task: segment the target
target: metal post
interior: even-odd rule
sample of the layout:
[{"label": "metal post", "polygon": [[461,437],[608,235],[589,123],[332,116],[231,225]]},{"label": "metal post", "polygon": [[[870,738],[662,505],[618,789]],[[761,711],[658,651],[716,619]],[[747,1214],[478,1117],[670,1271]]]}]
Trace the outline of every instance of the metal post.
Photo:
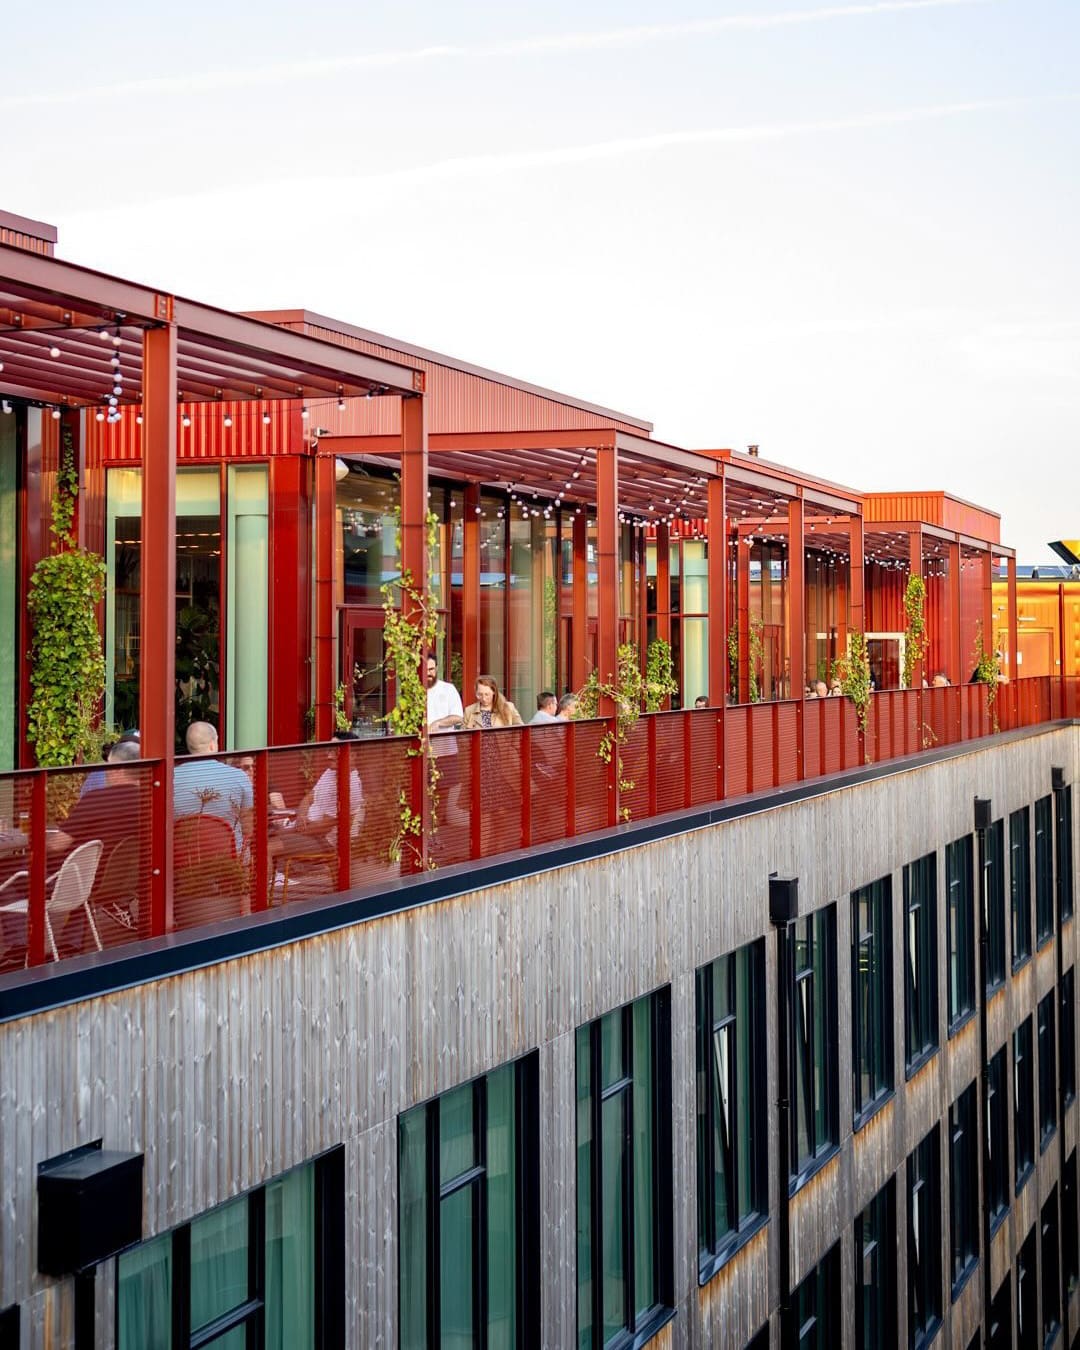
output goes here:
[{"label": "metal post", "polygon": [[741,705],[749,702],[749,634],[750,612],[749,577],[750,565],[750,548],[748,537],[740,535],[737,541],[736,564],[736,594],[738,625],[738,700]]},{"label": "metal post", "polygon": [[[909,534],[909,577],[918,577],[922,579],[925,587],[925,578],[923,574],[923,538],[921,530],[915,529]],[[921,659],[912,667],[912,686],[921,690],[925,673],[925,661]],[[927,607],[924,597],[924,624],[927,618]]]},{"label": "metal post", "polygon": [[1010,680],[1015,682],[1019,676],[1018,620],[1016,558],[1013,554],[1007,558],[1008,645],[1009,645],[1007,670]]},{"label": "metal post", "polygon": [[334,731],[334,693],[337,673],[334,658],[335,630],[334,577],[336,534],[336,492],[335,457],[322,452],[315,458],[315,653],[314,704],[315,716],[314,735],[316,741],[329,741]]},{"label": "metal post", "polygon": [[850,518],[848,529],[849,543],[849,572],[848,627],[863,633],[866,627],[865,612],[865,598],[864,523],[861,515],[857,514]]},{"label": "metal post", "polygon": [[789,698],[802,700],[806,679],[805,565],[804,504],[800,496],[788,501],[788,632]]},{"label": "metal post", "polygon": [[[425,402],[419,394],[403,396],[401,402],[401,563],[403,574],[407,576],[413,594],[402,593],[402,615],[416,623],[423,623],[427,592],[428,552],[428,444]],[[419,801],[412,807],[421,816],[421,830],[416,846],[418,871],[424,871],[427,866],[431,827],[431,802],[427,789],[430,746],[424,726],[421,730],[421,773]]]},{"label": "metal post", "polygon": [[587,549],[588,527],[586,514],[575,514],[573,518],[572,539],[573,566],[571,587],[572,609],[571,627],[570,684],[576,691],[582,687],[589,674],[587,635],[588,625],[588,600]]},{"label": "metal post", "polygon": [[[1054,858],[1055,883],[1055,964],[1056,968],[1055,1027],[1059,1046],[1061,1034],[1062,998],[1064,975],[1064,909],[1066,876],[1060,864],[1063,833],[1066,827],[1065,796],[1065,772],[1062,766],[1051,766],[1051,779],[1054,804],[1055,843]],[[1063,1076],[1058,1053],[1057,1090],[1059,1166],[1059,1175],[1063,1180],[1065,1173],[1067,1146],[1065,1123],[1066,1104]],[[1061,1289],[1062,1345],[1070,1345],[1069,1315],[1069,1300],[1062,1271]],[[1059,1186],[1059,1214],[1061,1189]]]},{"label": "metal post", "polygon": [[172,322],[143,332],[142,496],[140,626],[140,726],[142,755],[159,761],[151,801],[151,931],[157,935],[172,927],[173,767],[175,748],[175,487],[177,440],[177,331]]},{"label": "metal post", "polygon": [[[465,704],[472,702],[477,677],[481,673],[480,664],[481,561],[480,556],[480,490],[478,484],[467,484],[464,491],[464,499],[461,612],[462,618],[462,687]],[[490,672],[498,678],[500,672]]]}]

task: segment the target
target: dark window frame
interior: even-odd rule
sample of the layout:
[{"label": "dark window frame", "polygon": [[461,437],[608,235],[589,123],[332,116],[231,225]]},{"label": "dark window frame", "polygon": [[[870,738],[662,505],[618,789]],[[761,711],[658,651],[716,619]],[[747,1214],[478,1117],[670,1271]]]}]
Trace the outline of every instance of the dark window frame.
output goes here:
[{"label": "dark window frame", "polygon": [[[891,1178],[857,1217],[854,1226],[854,1271],[856,1350],[896,1350],[897,1336],[896,1301],[896,1245],[895,1178]],[[877,1211],[872,1220],[873,1227],[883,1229],[880,1235],[866,1232],[871,1222],[867,1217],[872,1209]],[[869,1267],[873,1273],[869,1282],[865,1277]]]},{"label": "dark window frame", "polygon": [[[791,1312],[795,1325],[795,1343],[799,1350],[833,1350],[840,1340],[839,1331],[841,1301],[840,1292],[840,1265],[841,1245],[838,1240],[812,1270],[808,1272],[792,1293]],[[812,1305],[804,1312],[804,1301],[810,1302],[812,1297]]]},{"label": "dark window frame", "polygon": [[995,1232],[1009,1213],[1011,1198],[1009,1155],[1009,1109],[1007,1055],[1006,1047],[1002,1046],[987,1065],[986,1092],[987,1136],[987,1171],[985,1179],[985,1201],[989,1214],[991,1235]]},{"label": "dark window frame", "polygon": [[1059,1033],[1060,1065],[1059,1070],[1063,1105],[1068,1106],[1076,1096],[1076,1044],[1075,995],[1075,966],[1071,966],[1063,974],[1061,987]]},{"label": "dark window frame", "polygon": [[904,983],[905,1011],[905,1067],[909,1078],[940,1049],[937,946],[937,854],[930,853],[903,868],[903,878],[905,913],[905,960]]},{"label": "dark window frame", "polygon": [[1009,819],[1010,881],[1012,949],[1011,965],[1014,973],[1032,956],[1032,933],[1030,851],[1030,808],[1025,806],[1011,813]]},{"label": "dark window frame", "polygon": [[[429,1350],[436,1350],[440,1343],[441,1311],[441,1206],[467,1187],[473,1190],[475,1201],[472,1207],[472,1249],[474,1341],[486,1345],[488,1316],[487,1243],[487,1088],[490,1075],[506,1065],[501,1065],[399,1114],[398,1165],[400,1179],[402,1122],[415,1112],[424,1113],[424,1188],[426,1337]],[[517,1261],[515,1275],[515,1323],[517,1350],[535,1350],[539,1343],[539,1263],[540,1235],[539,1183],[539,1052],[535,1050],[509,1063],[514,1073],[515,1204],[514,1214]],[[466,1086],[472,1089],[473,1166],[444,1181],[441,1177],[440,1105],[447,1093]],[[401,1271],[403,1222],[400,1183],[398,1188],[399,1318],[402,1297],[409,1297]]]},{"label": "dark window frame", "polygon": [[[176,1350],[192,1350],[211,1345],[228,1332],[244,1326],[249,1350],[261,1350],[265,1333],[266,1252],[265,1231],[265,1196],[267,1187],[297,1171],[312,1167],[314,1184],[313,1281],[313,1343],[328,1350],[345,1350],[345,1149],[341,1144],[237,1196],[231,1197],[172,1229],[145,1240],[152,1241],[171,1235],[171,1346]],[[194,1222],[239,1199],[247,1201],[248,1245],[248,1298],[205,1326],[191,1327],[191,1229]],[[120,1296],[121,1261],[115,1263],[114,1343],[120,1344],[122,1302]]]},{"label": "dark window frame", "polygon": [[[942,1325],[942,1264],[940,1172],[940,1127],[935,1125],[908,1156],[906,1166],[907,1190],[908,1330],[910,1350],[921,1350],[933,1340]],[[919,1300],[923,1309],[923,1321],[916,1322]],[[917,1251],[923,1255],[921,1263],[916,1255]],[[917,1208],[918,1238],[915,1230]]]},{"label": "dark window frame", "polygon": [[[577,1030],[587,1030],[590,1065],[590,1096],[591,1136],[589,1143],[591,1192],[589,1201],[592,1311],[592,1345],[595,1350],[638,1350],[675,1316],[674,1298],[671,1117],[671,1065],[670,986],[642,996],[650,1002],[653,1153],[652,1172],[654,1190],[653,1275],[657,1300],[640,1314],[636,1311],[634,1249],[634,1156],[632,1130],[627,1126],[621,1180],[623,1263],[626,1272],[623,1331],[604,1342],[603,1281],[598,1277],[597,1266],[602,1254],[603,1103],[622,1094],[624,1123],[633,1120],[633,1011],[639,999],[613,1010],[622,1016],[622,1077],[603,1087],[601,1032],[605,1014]],[[580,1292],[583,1272],[579,1270],[577,1284]]]},{"label": "dark window frame", "polygon": [[1034,1047],[1033,1020],[1029,1014],[1012,1033],[1013,1081],[1014,1189],[1018,1195],[1034,1171],[1035,1161],[1035,1086],[1033,1056]]},{"label": "dark window frame", "polygon": [[1056,1042],[1055,991],[1051,990],[1038,1002],[1036,1014],[1036,1033],[1038,1056],[1038,1105],[1039,1149],[1040,1155],[1050,1144],[1058,1125],[1057,1077],[1058,1051]]},{"label": "dark window frame", "polygon": [[[800,918],[795,925],[792,960],[793,980],[790,1035],[791,1055],[791,1175],[788,1188],[793,1194],[839,1147],[838,1116],[838,1045],[836,957],[836,905],[829,905]],[[809,1152],[799,1152],[799,1101],[805,1102]],[[807,1058],[797,1032],[801,1018],[805,1024]],[[819,1055],[822,1061],[821,1074],[815,1074],[815,1061]],[[813,1032],[819,1024],[823,1030],[819,1045]],[[799,965],[800,946],[809,958]],[[822,1003],[823,1015],[819,1023],[817,1016],[818,1002]],[[821,1136],[817,1131],[818,1116],[822,1119]]]},{"label": "dark window frame", "polygon": [[979,1149],[977,1087],[974,1079],[950,1106],[948,1119],[950,1148],[950,1219],[951,1297],[954,1302],[979,1263],[979,1210],[978,1169]]},{"label": "dark window frame", "polygon": [[[892,1096],[895,1086],[893,1043],[892,878],[886,875],[851,894],[851,991],[853,1050],[852,1055],[854,1128],[858,1129]],[[869,1080],[867,1097],[863,1097],[863,1077]],[[870,923],[864,928],[864,911],[869,911]]]},{"label": "dark window frame", "polygon": [[[970,833],[945,845],[945,862],[948,958],[946,970],[948,1031],[950,1037],[956,1033],[976,1011],[975,944],[972,839]],[[953,967],[956,972],[954,991]]]},{"label": "dark window frame", "polygon": [[1053,798],[1049,794],[1038,799],[1034,805],[1034,827],[1036,942],[1037,951],[1046,945],[1054,936],[1055,926],[1054,853],[1053,824]]},{"label": "dark window frame", "polygon": [[1058,890],[1060,914],[1063,923],[1072,918],[1074,911],[1074,873],[1072,823],[1072,784],[1066,786],[1057,793],[1056,830],[1056,882]]},{"label": "dark window frame", "polygon": [[1018,1250],[1016,1260],[1016,1321],[1017,1343],[1020,1347],[1032,1344],[1024,1327],[1025,1314],[1029,1314],[1032,1327],[1039,1325],[1037,1277],[1037,1223],[1033,1223],[1031,1228]]},{"label": "dark window frame", "polygon": [[1080,1218],[1077,1207],[1077,1152],[1075,1148],[1066,1160],[1062,1178],[1061,1201],[1062,1219],[1061,1238],[1063,1292],[1066,1304],[1080,1281]]},{"label": "dark window frame", "polygon": [[1040,1241],[1039,1245],[1041,1306],[1042,1316],[1041,1324],[1044,1347],[1051,1346],[1060,1332],[1062,1323],[1060,1225],[1058,1209],[1058,1189],[1055,1184],[1051,1189],[1040,1210],[1039,1221]]},{"label": "dark window frame", "polygon": [[985,989],[987,994],[1004,986],[1006,971],[1005,944],[1005,851],[1004,818],[998,818],[985,833],[985,898],[987,935]]},{"label": "dark window frame", "polygon": [[[697,1102],[698,1232],[698,1283],[705,1284],[768,1220],[767,1130],[765,942],[762,938],[699,968],[695,975]],[[718,1231],[716,1147],[717,1135],[724,1135],[717,1117],[718,1069],[715,1038],[722,1033],[730,1034],[727,1087],[730,1112],[724,1174],[728,1184],[728,1212],[736,1218],[723,1233]],[[754,1052],[746,1065],[738,1054],[738,1010],[740,1003],[748,1009],[752,1020],[747,1034]],[[715,1007],[714,972],[719,962],[728,962],[729,1008],[718,1013]],[[746,1097],[751,1119],[748,1159],[741,1156],[736,1120],[742,1098]],[[751,1200],[745,1213],[740,1212],[739,1196],[745,1182]],[[745,998],[740,998],[740,979],[749,983]]]}]

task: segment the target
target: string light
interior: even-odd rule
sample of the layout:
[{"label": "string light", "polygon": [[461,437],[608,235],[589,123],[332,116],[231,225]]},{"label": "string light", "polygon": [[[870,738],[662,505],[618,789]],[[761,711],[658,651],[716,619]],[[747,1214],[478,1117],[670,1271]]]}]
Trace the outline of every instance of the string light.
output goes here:
[{"label": "string light", "polygon": [[227,430],[233,427],[233,417],[228,413],[226,413],[223,418],[223,425]]},{"label": "string light", "polygon": [[49,355],[54,359],[60,358],[60,349],[56,346],[52,346],[49,350]]}]

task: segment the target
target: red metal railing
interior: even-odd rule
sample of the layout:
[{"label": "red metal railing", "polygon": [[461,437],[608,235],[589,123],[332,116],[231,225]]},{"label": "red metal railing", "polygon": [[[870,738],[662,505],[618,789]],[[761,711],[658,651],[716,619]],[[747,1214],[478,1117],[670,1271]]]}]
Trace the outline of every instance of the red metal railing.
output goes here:
[{"label": "red metal railing", "polygon": [[[871,698],[865,734],[849,699],[791,701],[643,715],[614,755],[601,754],[614,725],[602,720],[454,734],[434,738],[432,790],[425,789],[425,759],[417,742],[398,737],[285,747],[216,756],[235,771],[224,779],[210,771],[185,816],[167,823],[158,806],[159,762],[0,774],[0,970],[53,964],[70,956],[357,888],[373,891],[429,865],[448,866],[587,834],[627,819],[637,820],[790,784],[1008,730],[1080,715],[1080,679],[1032,678],[998,686],[993,701],[984,685],[879,692]],[[92,885],[84,897],[59,878],[67,856],[90,832],[103,843]],[[154,906],[154,880],[169,827],[173,832],[174,863],[171,913]]]}]

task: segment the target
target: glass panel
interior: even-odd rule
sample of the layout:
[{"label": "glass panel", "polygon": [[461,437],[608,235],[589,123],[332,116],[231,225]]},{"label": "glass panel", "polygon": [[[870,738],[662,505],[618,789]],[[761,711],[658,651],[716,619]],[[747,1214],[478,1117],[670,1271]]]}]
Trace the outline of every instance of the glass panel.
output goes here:
[{"label": "glass panel", "polygon": [[681,621],[682,707],[693,707],[694,700],[701,695],[708,696],[709,684],[708,653],[708,618],[686,618]]},{"label": "glass panel", "polygon": [[487,1079],[487,1148],[486,1152],[488,1249],[488,1350],[513,1350],[517,1343],[516,1318],[516,1291],[517,1251],[515,1177],[515,1068],[511,1065],[491,1073]]},{"label": "glass panel", "polygon": [[727,1023],[713,1033],[714,1148],[715,1158],[715,1219],[717,1236],[721,1236],[735,1226],[735,1216],[732,1211],[731,1194],[731,1170],[732,1166],[729,1100],[730,1045],[731,1024]]},{"label": "glass panel", "polygon": [[17,533],[17,503],[16,420],[14,415],[0,413],[0,771],[11,771],[15,766],[17,639],[18,625],[17,596],[18,560]]},{"label": "glass panel", "polygon": [[706,545],[704,541],[685,540],[682,547],[682,574],[683,578],[682,601],[682,613],[687,614],[706,614],[708,610],[708,587]]},{"label": "glass panel", "polygon": [[247,1350],[247,1332],[244,1325],[234,1327],[206,1344],[214,1350]]},{"label": "glass panel", "polygon": [[420,1106],[401,1116],[399,1124],[399,1317],[400,1321],[399,1350],[427,1350],[427,1246],[426,1127],[427,1107]]},{"label": "glass panel", "polygon": [[475,1344],[474,1311],[474,1228],[475,1185],[468,1184],[441,1201],[440,1212],[440,1333],[442,1350],[465,1350]]},{"label": "glass panel", "polygon": [[619,1092],[603,1102],[601,1110],[602,1147],[601,1186],[602,1299],[603,1335],[605,1342],[626,1325],[627,1273],[626,1267],[624,1189],[626,1154],[626,1092]]},{"label": "glass panel", "polygon": [[[480,672],[492,675],[502,690],[507,688],[506,656],[507,586],[506,520],[498,518],[503,505],[501,499],[486,495],[481,497],[482,513],[479,532],[480,550]],[[466,703],[473,701],[471,691]]]},{"label": "glass panel", "polygon": [[196,1330],[245,1302],[249,1296],[248,1200],[242,1197],[193,1220],[190,1231],[191,1249],[191,1326]]},{"label": "glass panel", "polygon": [[625,1072],[625,1064],[623,1042],[623,1010],[619,1009],[603,1016],[601,1020],[601,1088],[606,1089],[623,1077]]},{"label": "glass panel", "polygon": [[265,1191],[266,1260],[265,1328],[265,1350],[314,1350],[314,1257],[315,1235],[314,1167],[308,1166],[291,1172],[281,1179],[268,1184]]},{"label": "glass panel", "polygon": [[473,1103],[474,1089],[471,1082],[446,1093],[439,1099],[440,1179],[443,1185],[472,1168],[476,1162]]},{"label": "glass panel", "polygon": [[576,1123],[577,1155],[577,1263],[578,1297],[578,1332],[579,1350],[591,1350],[593,1326],[592,1302],[593,1276],[592,1228],[593,1196],[592,1148],[593,1144],[592,1115],[592,1085],[590,1027],[581,1027],[576,1032],[577,1116]]},{"label": "glass panel", "polygon": [[171,1350],[172,1234],[167,1234],[141,1244],[119,1257],[117,1299],[118,1350]]},{"label": "glass panel", "polygon": [[526,519],[511,517],[509,521],[510,547],[510,566],[509,619],[510,662],[508,696],[527,722],[535,708],[535,694],[540,691],[542,605],[533,602],[543,596],[543,569],[542,524],[548,524],[540,517]]},{"label": "glass panel", "polygon": [[267,728],[268,612],[268,471],[265,465],[228,467],[227,598],[228,631],[226,645],[228,706],[226,720],[227,748],[257,748],[266,744]]},{"label": "glass panel", "polygon": [[634,1262],[635,1311],[639,1314],[652,1307],[657,1299],[655,1273],[656,1264],[655,1203],[655,1148],[652,1020],[654,1005],[652,998],[641,998],[633,1006],[633,1106]]},{"label": "glass panel", "polygon": [[399,502],[399,487],[393,479],[369,472],[368,467],[350,463],[348,475],[338,482],[336,490],[336,511],[339,528],[335,562],[335,602],[351,605],[382,606],[381,586],[400,574],[397,540],[397,517]]},{"label": "glass panel", "polygon": [[734,1198],[736,1223],[759,1208],[758,1201],[755,1147],[755,1074],[760,1075],[759,1082],[764,1083],[764,1064],[755,1062],[755,1048],[763,1058],[764,1042],[755,1047],[754,1036],[760,1013],[755,1002],[757,995],[756,973],[763,946],[759,943],[741,950],[736,956],[736,1014],[733,1077],[735,1100],[735,1136],[733,1140],[733,1155],[738,1191]]}]

